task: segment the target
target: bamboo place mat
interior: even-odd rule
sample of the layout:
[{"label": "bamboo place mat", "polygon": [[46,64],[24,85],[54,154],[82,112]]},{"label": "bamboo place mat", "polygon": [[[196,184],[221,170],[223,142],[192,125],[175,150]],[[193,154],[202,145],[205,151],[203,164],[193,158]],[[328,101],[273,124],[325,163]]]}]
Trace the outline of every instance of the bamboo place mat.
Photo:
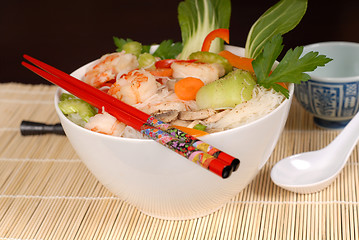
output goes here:
[{"label": "bamboo place mat", "polygon": [[7,83],[0,86],[0,239],[126,239],[243,239],[348,239],[359,240],[359,165],[357,145],[344,169],[334,183],[321,192],[305,195],[289,192],[274,185],[270,179],[270,171],[275,162],[291,154],[322,148],[335,138],[338,132],[320,129],[313,125],[312,117],[308,114],[294,100],[285,129],[270,159],[251,184],[217,212],[201,218],[177,221],[161,220],[145,215],[110,192],[98,182],[79,159],[65,136],[49,135],[22,137],[19,132],[20,121],[27,120],[54,123],[59,122],[53,107],[54,86]]}]

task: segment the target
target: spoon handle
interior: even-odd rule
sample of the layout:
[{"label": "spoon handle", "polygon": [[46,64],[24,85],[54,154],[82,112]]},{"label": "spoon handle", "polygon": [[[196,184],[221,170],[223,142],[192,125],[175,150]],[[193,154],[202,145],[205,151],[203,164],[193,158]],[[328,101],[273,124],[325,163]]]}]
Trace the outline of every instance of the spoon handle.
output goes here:
[{"label": "spoon handle", "polygon": [[334,152],[339,150],[346,154],[348,158],[350,154],[357,142],[359,138],[359,111],[354,117],[346,126],[341,132],[327,147],[332,146],[331,148],[335,148]]}]

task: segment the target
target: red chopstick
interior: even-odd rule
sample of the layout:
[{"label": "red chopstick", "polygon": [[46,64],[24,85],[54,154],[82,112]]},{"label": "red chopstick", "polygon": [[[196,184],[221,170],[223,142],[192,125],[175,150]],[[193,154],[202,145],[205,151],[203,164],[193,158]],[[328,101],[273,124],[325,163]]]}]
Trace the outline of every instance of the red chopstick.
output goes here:
[{"label": "red chopstick", "polygon": [[172,135],[189,143],[198,149],[201,150],[222,160],[226,163],[232,166],[233,171],[236,171],[238,169],[240,162],[237,158],[235,158],[216,148],[207,144],[191,135],[187,134],[182,131],[163,122],[158,120],[151,116],[121,101],[119,101],[115,98],[73,77],[43,62],[27,55],[24,55],[24,58],[41,68],[50,73],[61,78],[66,81],[70,82],[72,86],[73,85],[78,87],[78,88],[87,90],[91,95],[106,100],[125,112],[131,112],[131,116],[136,118],[143,122],[171,133]]},{"label": "red chopstick", "polygon": [[[221,160],[192,146],[189,148],[184,148],[185,145],[182,140],[176,138],[167,132],[153,126],[147,124],[127,113],[101,98],[97,98],[85,90],[77,87],[69,82],[65,81],[62,79],[25,62],[22,62],[23,65],[32,71],[44,78],[70,92],[87,102],[96,107],[99,108],[105,107],[105,110],[118,119],[126,124],[131,126],[142,133],[150,137],[156,141],[185,157],[193,161],[215,173],[223,178],[229,177],[232,171],[232,167],[227,165]],[[110,97],[113,102],[120,101],[110,96]],[[102,93],[102,92],[94,88],[98,93]],[[109,96],[103,92],[104,96]],[[80,80],[73,78],[77,81]]]}]

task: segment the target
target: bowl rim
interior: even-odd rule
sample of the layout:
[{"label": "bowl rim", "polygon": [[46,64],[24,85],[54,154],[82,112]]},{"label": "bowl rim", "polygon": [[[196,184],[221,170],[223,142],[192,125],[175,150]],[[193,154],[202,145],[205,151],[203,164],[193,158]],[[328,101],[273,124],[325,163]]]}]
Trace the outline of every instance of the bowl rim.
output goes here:
[{"label": "bowl rim", "polygon": [[[319,51],[317,49],[318,47],[327,46],[337,46],[342,47],[346,46],[357,47],[359,50],[359,43],[346,41],[327,41],[325,42],[319,42],[306,45],[303,48],[303,52],[315,51]],[[355,82],[359,81],[359,75],[347,77],[322,77],[316,76],[311,73],[312,74],[309,74],[312,80],[314,80],[318,81],[322,83],[330,82],[331,83],[342,83]]]},{"label": "bowl rim", "polygon": [[[61,120],[67,122],[74,127],[81,131],[85,131],[89,134],[97,135],[104,138],[115,139],[119,141],[147,142],[154,141],[151,139],[144,139],[128,138],[109,135],[99,133],[89,130],[74,123],[66,117],[58,107],[59,98],[62,92],[68,92],[60,87],[58,87],[55,93],[54,100],[55,109]],[[288,104],[290,104],[294,94],[294,84],[290,83],[288,87],[289,91],[289,98],[285,98],[281,104],[269,113],[255,120],[236,127],[218,132],[213,133],[199,137],[201,139],[206,139],[213,136],[213,137],[220,136],[224,134],[239,130],[266,120],[268,118],[283,108]],[[78,68],[70,74],[72,75],[80,69],[89,66],[98,60],[98,59],[90,62]],[[235,49],[242,50],[245,48],[230,45],[226,45],[227,49]]]}]

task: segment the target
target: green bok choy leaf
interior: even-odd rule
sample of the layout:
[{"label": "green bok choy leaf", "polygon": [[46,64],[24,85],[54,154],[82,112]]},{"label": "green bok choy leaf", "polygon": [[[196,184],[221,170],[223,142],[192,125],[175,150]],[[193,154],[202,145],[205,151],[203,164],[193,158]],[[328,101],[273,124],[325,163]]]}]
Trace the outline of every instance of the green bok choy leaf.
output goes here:
[{"label": "green bok choy leaf", "polygon": [[282,35],[288,32],[297,26],[297,25],[301,20],[305,13],[307,8],[307,0],[281,0],[276,4],[269,9],[253,24],[247,37],[245,48],[245,56],[249,58],[255,58],[259,55],[263,48],[266,42],[270,40],[273,36],[278,34]]},{"label": "green bok choy leaf", "polygon": [[[178,5],[178,19],[181,30],[183,49],[179,57],[181,59],[186,59],[191,53],[199,51],[207,34],[216,29],[221,28],[229,28],[231,9],[231,4],[230,0],[185,0]],[[223,40],[216,39],[212,42],[210,51],[217,53],[223,49]]]}]

